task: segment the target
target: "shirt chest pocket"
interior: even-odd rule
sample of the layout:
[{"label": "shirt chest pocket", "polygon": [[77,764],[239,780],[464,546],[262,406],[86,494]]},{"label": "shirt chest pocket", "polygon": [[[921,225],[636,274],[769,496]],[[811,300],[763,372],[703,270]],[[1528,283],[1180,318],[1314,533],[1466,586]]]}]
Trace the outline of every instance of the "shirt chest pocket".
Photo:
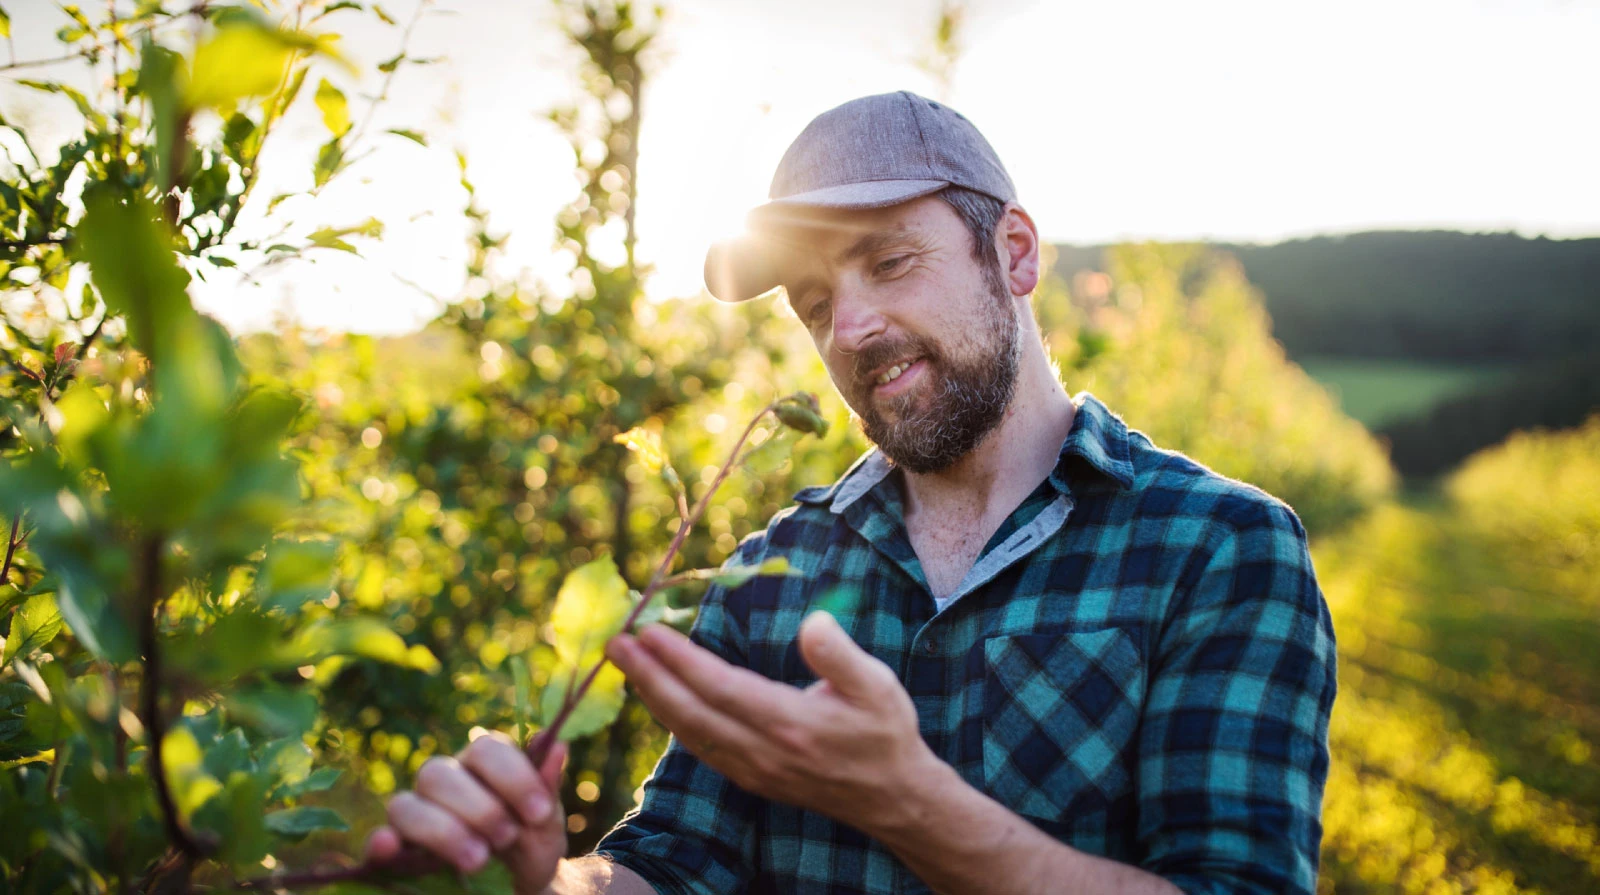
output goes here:
[{"label": "shirt chest pocket", "polygon": [[1129,766],[1145,691],[1145,673],[1137,645],[1127,632],[1118,628],[1093,631],[989,637],[984,643],[986,671],[982,739],[983,774],[989,794],[1019,814],[1058,825],[1100,808],[1127,791],[1131,783]]}]

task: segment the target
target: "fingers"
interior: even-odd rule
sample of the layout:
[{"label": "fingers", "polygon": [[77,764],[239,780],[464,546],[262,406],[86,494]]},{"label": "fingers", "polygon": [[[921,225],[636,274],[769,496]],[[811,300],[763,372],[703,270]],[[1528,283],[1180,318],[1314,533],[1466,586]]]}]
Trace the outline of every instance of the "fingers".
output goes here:
[{"label": "fingers", "polygon": [[[416,792],[424,798],[445,808],[462,821],[497,851],[509,846],[518,837],[519,829],[502,801],[479,780],[495,779],[486,775],[475,776],[457,759],[446,756],[431,758],[421,766],[417,776]],[[530,778],[534,777],[531,767],[523,759],[524,773]],[[464,755],[474,752],[470,747]]]},{"label": "fingers", "polygon": [[831,614],[825,611],[814,611],[801,622],[798,639],[802,656],[811,670],[831,685],[834,690],[847,699],[869,698],[880,692],[886,682],[885,673],[891,678],[898,680],[886,665],[860,648],[841,627]]},{"label": "fingers", "polygon": [[802,696],[798,690],[775,682],[750,670],[729,664],[710,652],[696,645],[681,633],[662,625],[652,625],[640,632],[636,641],[649,649],[650,655],[712,708],[753,726],[762,726],[785,721],[799,710],[796,702]]},{"label": "fingers", "polygon": [[688,687],[647,648],[631,637],[620,635],[607,644],[607,655],[626,675],[637,693],[659,722],[672,731],[689,750],[704,760],[712,763],[710,752],[714,747],[722,755],[746,753],[756,745],[756,739],[737,721],[710,707],[702,697]]},{"label": "fingers", "polygon": [[497,802],[514,810],[522,823],[532,827],[544,825],[553,813],[554,793],[559,791],[559,764],[554,784],[543,779],[520,749],[508,741],[492,736],[483,736],[472,742],[461,754],[461,762],[481,784],[494,794]]},{"label": "fingers", "polygon": [[488,844],[448,810],[410,791],[396,794],[388,803],[388,815],[391,826],[406,840],[428,849],[451,863],[465,873],[475,872],[487,862],[490,854]]},{"label": "fingers", "polygon": [[539,775],[548,792],[555,793],[559,792],[561,778],[568,754],[568,745],[563,742],[557,742],[550,750],[545,759],[544,763],[539,769]]},{"label": "fingers", "polygon": [[398,832],[392,827],[384,825],[373,830],[367,839],[366,853],[369,860],[375,863],[383,863],[395,857],[400,852],[402,841]]}]

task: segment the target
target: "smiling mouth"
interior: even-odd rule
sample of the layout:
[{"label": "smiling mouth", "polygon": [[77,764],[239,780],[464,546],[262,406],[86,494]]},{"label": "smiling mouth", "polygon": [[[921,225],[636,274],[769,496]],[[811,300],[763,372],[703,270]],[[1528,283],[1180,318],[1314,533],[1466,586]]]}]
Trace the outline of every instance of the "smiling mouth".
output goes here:
[{"label": "smiling mouth", "polygon": [[910,369],[920,358],[912,358],[896,364],[890,367],[878,375],[873,381],[876,386],[883,386],[895,381],[906,371]]}]

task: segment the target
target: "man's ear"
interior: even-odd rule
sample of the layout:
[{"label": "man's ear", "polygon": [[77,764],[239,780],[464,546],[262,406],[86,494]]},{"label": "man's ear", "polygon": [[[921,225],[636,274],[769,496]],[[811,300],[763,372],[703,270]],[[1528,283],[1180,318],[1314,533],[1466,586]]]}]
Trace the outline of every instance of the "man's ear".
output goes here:
[{"label": "man's ear", "polygon": [[1040,244],[1036,226],[1026,211],[1014,203],[1007,203],[1003,214],[996,228],[996,247],[1003,266],[1002,272],[1012,294],[1019,297],[1031,294],[1037,287],[1040,277]]}]

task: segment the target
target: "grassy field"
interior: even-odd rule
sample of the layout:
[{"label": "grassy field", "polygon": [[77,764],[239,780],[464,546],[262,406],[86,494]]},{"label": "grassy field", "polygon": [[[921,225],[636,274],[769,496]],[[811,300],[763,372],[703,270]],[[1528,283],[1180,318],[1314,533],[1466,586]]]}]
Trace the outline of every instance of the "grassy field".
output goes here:
[{"label": "grassy field", "polygon": [[1336,395],[1345,411],[1368,427],[1375,428],[1425,411],[1438,402],[1505,379],[1515,369],[1506,365],[1450,364],[1327,356],[1297,359],[1304,370]]},{"label": "grassy field", "polygon": [[1502,542],[1488,542],[1448,504],[1413,502],[1381,509],[1348,531],[1315,545],[1316,566],[1335,621],[1339,643],[1340,689],[1330,733],[1334,761],[1326,795],[1322,891],[1436,893],[1600,892],[1600,663],[1600,611],[1592,588],[1524,562]]}]

